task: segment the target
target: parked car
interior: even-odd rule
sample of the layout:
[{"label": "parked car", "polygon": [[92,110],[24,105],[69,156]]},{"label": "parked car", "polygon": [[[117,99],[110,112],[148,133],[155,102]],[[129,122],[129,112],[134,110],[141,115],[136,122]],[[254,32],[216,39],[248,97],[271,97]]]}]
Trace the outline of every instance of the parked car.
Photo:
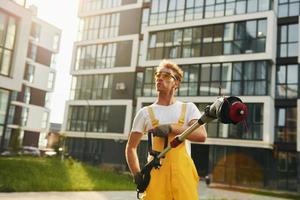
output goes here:
[{"label": "parked car", "polygon": [[17,151],[13,151],[12,149],[8,149],[4,151],[0,154],[2,156],[15,156],[24,155],[37,156],[39,157],[41,155],[40,150],[36,147],[28,146],[24,146],[22,147]]},{"label": "parked car", "polygon": [[4,150],[3,153],[2,151],[0,155],[3,156],[15,156],[20,155],[20,152],[15,152],[11,150]]},{"label": "parked car", "polygon": [[21,149],[21,155],[28,155],[35,156],[39,156],[41,155],[40,151],[37,147],[27,146],[23,146]]}]

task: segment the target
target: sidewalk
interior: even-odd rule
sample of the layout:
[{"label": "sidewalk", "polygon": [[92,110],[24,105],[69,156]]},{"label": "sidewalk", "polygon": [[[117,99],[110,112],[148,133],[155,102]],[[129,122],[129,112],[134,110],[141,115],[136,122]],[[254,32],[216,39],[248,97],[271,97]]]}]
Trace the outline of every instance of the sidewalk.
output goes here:
[{"label": "sidewalk", "polygon": [[[36,192],[14,193],[0,193],[0,199],[3,200],[63,200],[136,200],[136,192],[132,191],[105,192],[92,192]],[[200,193],[200,199],[203,200],[289,200],[286,198],[281,198],[256,194],[246,193],[236,191],[232,191],[216,188],[211,187],[207,187],[201,180],[199,189]]]}]

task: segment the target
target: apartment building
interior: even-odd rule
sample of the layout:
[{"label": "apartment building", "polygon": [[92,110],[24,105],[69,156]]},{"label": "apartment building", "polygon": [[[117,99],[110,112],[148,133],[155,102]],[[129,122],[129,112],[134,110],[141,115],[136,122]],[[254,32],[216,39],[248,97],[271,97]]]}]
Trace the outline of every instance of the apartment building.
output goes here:
[{"label": "apartment building", "polygon": [[[194,102],[201,110],[221,96],[238,96],[248,105],[249,115],[246,123],[237,125],[226,125],[215,122],[207,124],[208,138],[204,144],[192,143],[191,154],[200,176],[210,175],[213,182],[233,185],[293,191],[300,191],[300,178],[299,163],[300,139],[297,127],[299,123],[299,55],[299,1],[283,0],[276,1],[268,0],[164,0],[143,1],[139,0],[81,0],[78,14],[81,22],[78,32],[78,40],[75,44],[72,61],[72,79],[71,96],[66,107],[63,129],[68,138],[67,142],[69,153],[76,158],[95,163],[119,164],[126,168],[124,150],[133,117],[137,110],[154,101],[156,95],[153,76],[155,68],[162,59],[170,59],[178,63],[184,70],[184,78],[177,95],[178,100]],[[145,163],[146,151],[146,142],[139,148],[141,163]]]},{"label": "apartment building", "polygon": [[32,146],[40,148],[46,147],[46,135],[49,129],[49,118],[50,112],[49,103],[54,84],[56,71],[55,68],[55,59],[59,49],[59,43],[61,30],[42,20],[37,17],[37,9],[34,7],[27,8],[26,1],[16,1],[4,0],[1,4],[1,23],[3,28],[1,34],[1,40],[6,42],[11,46],[5,46],[3,42],[1,58],[2,68],[0,79],[1,89],[5,95],[1,95],[3,99],[1,102],[1,122],[3,127],[1,131],[0,144],[1,149],[9,148],[12,138],[17,135],[22,146]]}]

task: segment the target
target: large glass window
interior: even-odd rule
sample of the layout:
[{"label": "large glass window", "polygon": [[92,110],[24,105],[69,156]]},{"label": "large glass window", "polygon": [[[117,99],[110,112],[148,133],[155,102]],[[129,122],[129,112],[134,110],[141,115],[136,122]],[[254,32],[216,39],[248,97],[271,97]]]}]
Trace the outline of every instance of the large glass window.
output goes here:
[{"label": "large glass window", "polygon": [[[263,188],[265,185],[265,177],[269,175],[266,173],[271,171],[269,166],[270,161],[273,164],[270,160],[270,155],[268,151],[262,148],[240,147],[228,146],[214,145],[210,145],[210,161],[212,161],[211,166],[212,171],[211,172],[215,182],[224,184],[244,186],[251,187],[256,187]],[[244,173],[247,171],[251,171],[251,173]]]},{"label": "large glass window", "polygon": [[278,57],[294,57],[298,56],[298,24],[291,24],[287,25],[282,25],[278,27],[278,45],[279,49],[278,53]]},{"label": "large glass window", "polygon": [[282,17],[297,16],[300,14],[299,12],[300,2],[299,0],[278,0],[278,17]]},{"label": "large glass window", "polygon": [[298,96],[298,80],[299,68],[298,64],[295,64],[291,65],[280,65],[276,67],[277,71],[276,69],[276,98],[281,98],[288,99],[292,98],[296,99]]},{"label": "large glass window", "polygon": [[68,113],[67,130],[70,131],[98,132],[101,133],[107,132],[112,133],[123,133],[123,129],[124,127],[126,106],[70,106]]},{"label": "large glass window", "polygon": [[207,56],[230,55],[235,54],[256,53],[265,51],[267,26],[267,20],[263,19],[258,20],[254,20],[232,23],[211,25],[207,26],[188,28],[155,32],[150,33],[149,38],[148,53],[147,60],[156,60],[164,58],[183,58]]},{"label": "large glass window", "polygon": [[276,118],[275,141],[282,142],[296,143],[297,138],[297,108],[295,107],[279,107],[277,108],[276,109]]},{"label": "large glass window", "polygon": [[[125,42],[120,42],[118,43],[106,43],[95,45],[86,46],[82,46],[77,48],[77,53],[75,67],[76,70],[87,69],[97,69],[108,68],[117,67],[116,59],[117,53],[117,47],[120,46],[120,50],[123,44],[129,46],[131,45]],[[126,58],[124,62],[129,59],[131,58]]]},{"label": "large glass window", "polygon": [[[184,76],[180,87],[177,94],[179,96],[209,96],[232,95],[249,95],[251,96],[270,95],[270,76],[271,64],[266,61],[249,61],[247,62],[221,63],[207,64],[201,64],[185,65],[181,66],[184,72]],[[151,67],[148,67],[137,73],[138,88],[136,90],[136,96],[156,96],[155,85],[153,79],[153,75],[155,68]]]},{"label": "large glass window", "polygon": [[[272,9],[273,1],[271,0],[207,0],[153,0],[152,3],[150,13],[150,20],[149,24],[152,25],[175,23],[185,21],[195,20],[205,18],[211,18],[241,14],[266,11]],[[293,13],[296,12],[294,7]],[[298,7],[299,10],[299,4]]]},{"label": "large glass window", "polygon": [[297,159],[297,152],[291,152],[279,151],[277,155],[277,184],[278,188],[282,190],[286,190],[297,191]]},{"label": "large glass window", "polygon": [[81,0],[79,8],[81,12],[85,12],[94,11],[105,9],[117,7],[121,5],[122,1],[123,0]]},{"label": "large glass window", "polygon": [[[228,138],[239,139],[258,140],[262,140],[263,136],[263,104],[257,103],[251,103],[247,104],[248,110],[248,115],[247,119],[244,123],[240,123],[236,125],[228,124],[223,124],[216,121],[212,121],[211,123],[206,124],[207,134],[208,132],[208,137],[213,138]],[[204,111],[204,109],[209,103],[205,104],[201,103],[196,105],[198,106],[200,111]]]},{"label": "large glass window", "polygon": [[238,62],[232,63],[212,64],[205,64],[201,65],[201,73],[199,87],[199,91],[201,96],[228,95],[266,95],[270,93],[270,78],[268,75],[270,72],[270,64],[265,61],[255,61],[251,62]]},{"label": "large glass window", "polygon": [[103,39],[115,37],[118,35],[120,17],[120,13],[111,13],[113,14],[109,14],[94,16],[90,17],[82,18],[80,22],[78,39],[81,41],[82,40],[88,40]]},{"label": "large glass window", "polygon": [[111,97],[112,84],[113,78],[112,80],[112,75],[108,75],[104,74],[105,75],[87,75],[83,76],[73,77],[72,81],[71,92],[71,99],[77,100],[82,99],[110,99]]},{"label": "large glass window", "polygon": [[17,19],[1,11],[0,12],[0,75],[9,76],[10,76],[11,67],[13,55],[15,41],[17,28]]}]

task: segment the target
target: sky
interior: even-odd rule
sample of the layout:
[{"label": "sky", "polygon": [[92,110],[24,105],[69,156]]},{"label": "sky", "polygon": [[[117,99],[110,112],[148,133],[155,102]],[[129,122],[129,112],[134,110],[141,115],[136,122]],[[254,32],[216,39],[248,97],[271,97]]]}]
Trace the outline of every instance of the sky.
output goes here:
[{"label": "sky", "polygon": [[39,8],[37,17],[53,25],[62,30],[59,54],[57,55],[56,74],[56,79],[55,83],[54,92],[52,93],[50,110],[51,108],[50,121],[52,123],[62,123],[64,115],[65,103],[69,98],[71,82],[70,70],[72,55],[73,44],[76,39],[79,20],[77,15],[79,0],[26,0],[27,4],[30,5],[32,4]]}]

